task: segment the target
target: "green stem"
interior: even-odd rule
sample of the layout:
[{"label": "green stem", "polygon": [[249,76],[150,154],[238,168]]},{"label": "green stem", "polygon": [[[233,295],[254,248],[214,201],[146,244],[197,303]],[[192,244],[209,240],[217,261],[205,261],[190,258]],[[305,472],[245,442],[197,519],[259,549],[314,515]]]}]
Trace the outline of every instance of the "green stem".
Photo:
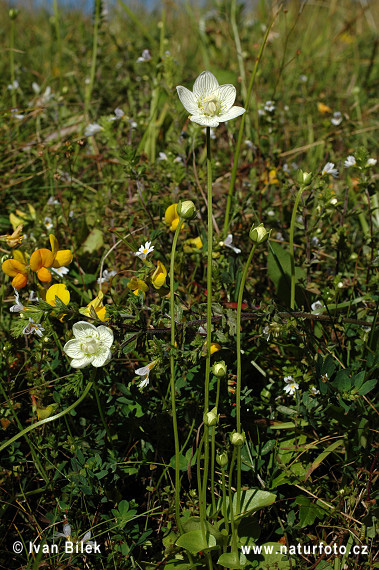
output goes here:
[{"label": "green stem", "polygon": [[223,236],[225,240],[228,233],[230,213],[233,195],[237,172],[238,163],[242,141],[244,134],[245,117],[246,117],[250,104],[250,98],[259,64],[261,60],[270,30],[276,18],[276,15],[267,29],[258,54],[250,81],[247,92],[246,99],[244,104],[246,111],[242,116],[238,136],[236,148],[234,157],[230,183],[228,192],[224,223]]},{"label": "green stem", "polygon": [[290,251],[291,273],[291,277],[290,300],[290,306],[291,310],[295,310],[295,270],[294,247],[294,232],[296,220],[296,216],[299,203],[302,194],[306,186],[301,186],[296,197],[294,207],[292,213],[290,227],[290,234],[289,243]]},{"label": "green stem", "polygon": [[16,99],[16,89],[13,88],[15,79],[15,70],[14,57],[15,35],[15,20],[11,17],[10,28],[10,67],[11,83],[12,87],[11,92],[12,108],[16,108],[17,104]]},{"label": "green stem", "polygon": [[[232,458],[229,471],[229,481],[228,485],[229,499],[230,515],[230,519],[232,534],[231,546],[232,552],[237,552],[237,537],[234,519],[233,503],[232,488],[232,477],[237,451],[234,445]],[[237,511],[238,514],[238,508]]]},{"label": "green stem", "polygon": [[90,73],[89,83],[86,90],[85,97],[85,117],[88,118],[88,112],[95,78],[97,57],[98,41],[98,34],[100,22],[100,18],[101,0],[95,0],[95,10],[94,27],[93,38],[92,55],[92,59]]},{"label": "green stem", "polygon": [[[216,449],[215,442],[216,426],[213,426],[211,438],[211,491],[212,505],[213,513],[217,512],[216,511],[216,495],[214,490],[215,468],[215,463]],[[217,384],[216,401],[215,406],[218,411],[219,400],[220,394],[220,378],[217,379]]]},{"label": "green stem", "polygon": [[[227,537],[229,533],[229,524],[227,514],[227,505],[226,501],[227,495],[227,491],[225,475],[225,467],[223,466],[221,467],[222,477],[222,500],[223,506],[224,522],[226,534]],[[223,548],[223,552],[226,552],[226,544]]]},{"label": "green stem", "polygon": [[59,91],[62,92],[62,46],[60,30],[59,18],[58,1],[54,0],[53,5],[54,21],[56,36],[58,56],[58,63],[57,67],[59,72]]},{"label": "green stem", "polygon": [[180,519],[180,451],[178,431],[176,410],[175,389],[175,356],[174,352],[175,348],[175,306],[174,287],[175,255],[177,242],[180,230],[183,223],[183,218],[179,217],[179,221],[175,232],[172,245],[170,265],[170,313],[171,335],[170,360],[170,382],[171,400],[175,450],[175,510],[177,525],[180,533],[183,534],[183,528]]},{"label": "green stem", "polygon": [[81,396],[70,406],[61,412],[55,415],[49,417],[45,419],[39,421],[29,426],[21,431],[13,437],[7,441],[3,443],[0,447],[0,452],[4,450],[8,446],[21,437],[24,436],[31,431],[49,422],[53,421],[62,417],[78,406],[88,393],[92,386],[94,382],[89,382]]},{"label": "green stem", "polygon": [[[236,342],[237,360],[237,374],[236,397],[236,428],[238,433],[241,433],[241,394],[242,374],[241,351],[241,316],[242,304],[244,289],[249,268],[256,248],[255,242],[252,247],[247,261],[244,268],[239,288],[237,304]],[[241,484],[241,446],[238,446],[237,455],[237,512],[241,511],[240,510]]]},{"label": "green stem", "polygon": [[106,432],[109,444],[112,446],[112,437],[108,426],[106,422],[104,414],[97,387],[96,382],[94,382],[94,384],[95,396],[99,412],[100,417],[103,425]]}]

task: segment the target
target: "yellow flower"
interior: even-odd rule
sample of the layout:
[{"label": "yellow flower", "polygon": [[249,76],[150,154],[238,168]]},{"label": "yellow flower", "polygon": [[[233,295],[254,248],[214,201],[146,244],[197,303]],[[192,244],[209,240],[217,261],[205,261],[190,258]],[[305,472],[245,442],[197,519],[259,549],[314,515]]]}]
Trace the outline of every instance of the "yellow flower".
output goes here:
[{"label": "yellow flower", "polygon": [[152,276],[151,279],[153,285],[156,289],[160,289],[162,287],[166,284],[167,271],[162,262],[158,261],[157,263],[157,267]]},{"label": "yellow flower", "polygon": [[25,254],[18,250],[13,252],[14,258],[4,261],[2,265],[2,269],[4,273],[13,278],[12,285],[14,289],[18,290],[26,286],[27,282],[28,269],[27,268]]},{"label": "yellow flower", "polygon": [[103,304],[103,299],[104,295],[102,291],[99,291],[98,295],[85,307],[80,308],[79,311],[82,314],[88,317],[93,317],[93,311],[95,312],[97,317],[102,321],[109,320],[106,316],[106,309]]},{"label": "yellow flower", "polygon": [[167,208],[165,212],[165,220],[166,224],[170,226],[170,231],[175,231],[178,225],[179,219],[179,217],[177,213],[177,203],[174,203]]},{"label": "yellow flower", "polygon": [[200,236],[197,236],[199,237],[189,239],[184,243],[183,247],[183,251],[186,253],[191,253],[197,250],[201,250],[203,246],[203,244]]},{"label": "yellow flower", "polygon": [[317,108],[320,113],[322,114],[331,113],[332,111],[332,109],[328,106],[321,102],[318,102],[317,104]]},{"label": "yellow flower", "polygon": [[[220,344],[216,343],[211,343],[210,350],[210,355],[211,355],[218,351],[222,348]],[[205,342],[202,349],[202,355],[205,356],[206,356],[207,350],[207,343]]]},{"label": "yellow flower", "polygon": [[265,184],[269,184],[272,185],[277,184],[279,183],[279,179],[278,181],[276,171],[275,169],[272,169],[268,171],[264,171],[263,174],[262,179]]},{"label": "yellow flower", "polygon": [[39,280],[48,284],[52,279],[52,275],[49,269],[51,267],[57,268],[68,265],[72,260],[73,256],[70,250],[59,250],[59,244],[54,235],[50,234],[49,238],[52,250],[51,251],[45,248],[38,249],[30,256],[30,267],[32,271],[36,272]]},{"label": "yellow flower", "polygon": [[68,305],[70,298],[70,294],[65,284],[55,284],[50,287],[46,292],[46,302],[55,308],[56,304],[56,300],[55,297],[57,297],[66,305]]},{"label": "yellow flower", "polygon": [[138,278],[134,277],[127,283],[127,286],[137,297],[141,291],[142,292],[144,297],[149,288],[147,284],[142,280]]}]

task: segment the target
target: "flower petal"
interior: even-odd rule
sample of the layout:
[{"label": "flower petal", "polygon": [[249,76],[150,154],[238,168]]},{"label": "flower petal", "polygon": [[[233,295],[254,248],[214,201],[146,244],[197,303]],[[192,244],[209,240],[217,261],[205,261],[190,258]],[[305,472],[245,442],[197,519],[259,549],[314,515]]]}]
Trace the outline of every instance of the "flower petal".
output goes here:
[{"label": "flower petal", "polygon": [[203,71],[198,77],[195,82],[193,88],[193,93],[197,99],[201,99],[213,93],[219,88],[219,84],[215,76],[211,72],[207,71]]},{"label": "flower petal", "polygon": [[72,339],[68,341],[67,341],[63,348],[63,350],[69,357],[78,359],[82,358],[83,354],[83,352],[81,348],[81,344],[78,340]]},{"label": "flower petal", "polygon": [[58,268],[59,267],[65,266],[71,263],[73,256],[72,252],[69,250],[61,250],[56,253],[54,261],[53,266],[54,267]]},{"label": "flower petal", "polygon": [[221,122],[228,121],[233,119],[241,115],[247,111],[243,108],[244,107],[234,106],[225,113],[218,117],[220,121]]},{"label": "flower petal", "polygon": [[101,325],[97,327],[97,331],[100,335],[100,339],[104,345],[108,348],[112,346],[114,339],[113,331],[110,328],[103,325]]},{"label": "flower petal", "polygon": [[227,112],[233,105],[236,97],[236,88],[230,84],[226,84],[219,87],[219,99],[221,102],[223,112]]},{"label": "flower petal", "polygon": [[19,261],[15,259],[9,259],[5,261],[4,261],[2,265],[2,269],[4,273],[5,273],[9,276],[14,277],[19,273],[21,273],[25,276],[27,274],[27,270],[24,264]]},{"label": "flower petal", "polygon": [[111,359],[112,353],[111,355],[111,351],[107,348],[104,348],[100,353],[95,355],[92,360],[91,364],[95,367],[99,367],[103,366],[108,363]]},{"label": "flower petal", "polygon": [[52,275],[50,271],[46,267],[42,267],[37,271],[37,275],[38,279],[44,283],[49,283],[52,279]]},{"label": "flower petal", "polygon": [[27,282],[27,275],[23,275],[22,273],[18,273],[13,279],[12,282],[12,286],[15,287],[13,288],[18,290],[26,286]]},{"label": "flower petal", "polygon": [[194,115],[189,117],[191,121],[203,126],[210,127],[215,127],[219,126],[219,122],[223,120],[225,120],[221,117],[211,117],[203,115]]},{"label": "flower petal", "polygon": [[197,102],[193,93],[184,86],[178,86],[176,87],[179,98],[181,102],[185,108],[190,114],[194,114],[198,111],[198,107]]},{"label": "flower petal", "polygon": [[38,249],[34,252],[32,254],[30,258],[30,267],[32,271],[36,272],[43,267],[51,267],[54,260],[54,256],[51,250],[43,248],[42,249]]},{"label": "flower petal", "polygon": [[78,340],[83,340],[87,338],[89,336],[98,338],[96,327],[90,323],[89,323],[85,321],[79,321],[73,325],[73,331],[74,337]]},{"label": "flower petal", "polygon": [[46,302],[52,306],[56,306],[56,302],[55,297],[58,297],[64,304],[68,305],[70,298],[70,294],[67,289],[65,284],[57,284],[50,286],[46,293]]},{"label": "flower petal", "polygon": [[81,358],[73,359],[70,364],[74,368],[79,369],[83,368],[87,366],[92,362],[94,357],[92,356],[86,357],[88,356],[82,356]]}]

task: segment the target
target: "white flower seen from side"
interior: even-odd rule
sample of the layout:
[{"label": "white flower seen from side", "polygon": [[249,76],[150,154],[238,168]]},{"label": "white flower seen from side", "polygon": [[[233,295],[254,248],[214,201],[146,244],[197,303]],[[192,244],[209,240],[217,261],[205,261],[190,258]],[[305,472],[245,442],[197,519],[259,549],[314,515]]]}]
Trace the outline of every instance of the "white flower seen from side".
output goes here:
[{"label": "white flower seen from side", "polygon": [[54,533],[53,539],[56,539],[61,537],[67,539],[65,540],[70,541],[71,537],[72,530],[70,524],[66,523],[63,527],[63,533],[59,532]]},{"label": "white flower seen from side", "polygon": [[329,162],[328,161],[322,170],[322,175],[326,175],[329,174],[333,176],[334,178],[338,177],[338,169],[336,169],[334,163]]},{"label": "white flower seen from side", "polygon": [[43,336],[42,331],[46,330],[39,324],[35,322],[32,318],[29,318],[29,321],[27,325],[23,330],[23,334],[27,335],[30,334],[35,334],[40,337],[42,337]]},{"label": "white flower seen from side", "polygon": [[138,385],[141,389],[146,387],[149,383],[149,376],[150,372],[154,367],[157,364],[158,360],[155,360],[143,367],[139,368],[135,370],[135,374],[142,377],[142,378]]},{"label": "white flower seen from side", "polygon": [[148,254],[152,252],[154,250],[154,246],[151,246],[151,242],[149,241],[143,245],[142,244],[137,252],[135,252],[135,256],[139,257],[141,260],[145,260]]},{"label": "white flower seen from side", "polygon": [[311,306],[311,311],[317,313],[322,312],[322,311],[324,307],[323,303],[319,301],[315,301]]},{"label": "white flower seen from side", "polygon": [[354,156],[353,155],[349,155],[345,161],[344,163],[344,167],[347,168],[351,167],[356,165],[356,160]]},{"label": "white flower seen from side", "polygon": [[10,312],[20,312],[24,310],[24,307],[20,301],[19,294],[19,293],[15,288],[14,290],[15,294],[15,298],[16,304],[10,307]]},{"label": "white flower seen from side", "polygon": [[141,62],[147,62],[151,60],[151,54],[149,50],[148,49],[144,49],[142,53],[142,56],[140,57],[136,60],[138,63]]},{"label": "white flower seen from side", "polygon": [[185,108],[190,114],[190,120],[200,125],[208,127],[217,127],[222,122],[228,121],[242,115],[245,111],[243,107],[233,106],[236,96],[236,90],[234,86],[230,84],[220,86],[215,76],[210,71],[204,71],[199,75],[194,84],[192,92],[184,86],[177,86],[177,92],[180,100]]},{"label": "white flower seen from side", "polygon": [[91,363],[95,368],[103,366],[109,362],[111,358],[111,353],[110,348],[114,341],[113,332],[110,328],[103,325],[97,327],[90,323],[83,321],[79,321],[73,325],[73,331],[74,339],[69,340],[65,345],[63,349],[66,354],[72,359],[71,366],[75,368],[83,368]]},{"label": "white flower seen from side", "polygon": [[91,123],[85,128],[84,135],[86,137],[93,136],[99,132],[103,130],[103,126],[102,128],[98,123]]},{"label": "white flower seen from side", "polygon": [[60,277],[62,277],[68,273],[69,273],[69,268],[63,266],[58,268],[51,267],[50,270],[51,271],[57,276]]},{"label": "white flower seen from side", "polygon": [[294,380],[292,376],[287,376],[283,378],[287,386],[284,387],[284,391],[285,391],[287,395],[294,395],[297,389],[298,391],[299,387],[298,383]]},{"label": "white flower seen from side", "polygon": [[370,157],[367,161],[365,166],[368,167],[375,166],[377,163],[377,159],[371,158]]},{"label": "white flower seen from side", "polygon": [[237,254],[241,253],[241,250],[238,248],[232,245],[233,238],[232,234],[228,234],[224,241],[219,243],[221,244],[219,245],[227,247],[231,249]]},{"label": "white flower seen from side", "polygon": [[333,113],[333,117],[331,119],[331,123],[335,126],[337,126],[341,124],[343,119],[341,112],[338,111]]},{"label": "white flower seen from side", "polygon": [[114,270],[108,271],[106,268],[102,273],[101,275],[102,276],[97,279],[97,283],[100,284],[108,282],[118,273]]}]

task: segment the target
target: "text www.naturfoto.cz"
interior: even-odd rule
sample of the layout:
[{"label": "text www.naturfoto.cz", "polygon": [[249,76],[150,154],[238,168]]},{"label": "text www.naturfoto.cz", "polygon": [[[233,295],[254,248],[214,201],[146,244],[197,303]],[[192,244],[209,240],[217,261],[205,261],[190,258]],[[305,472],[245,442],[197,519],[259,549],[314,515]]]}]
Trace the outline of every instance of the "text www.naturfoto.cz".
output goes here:
[{"label": "text www.naturfoto.cz", "polygon": [[[328,555],[332,554],[339,555],[345,555],[347,552],[347,546],[334,544],[333,546],[320,543],[315,545],[302,545],[298,543],[297,545],[285,546],[287,545],[280,545],[279,548],[275,548],[274,545],[255,545],[241,546],[242,553],[246,555],[253,554],[259,555],[263,553],[264,554],[301,555],[299,554],[308,555],[312,554],[317,555],[324,554]],[[368,545],[354,545],[348,552],[348,554],[358,555],[359,554],[368,555]]]}]

